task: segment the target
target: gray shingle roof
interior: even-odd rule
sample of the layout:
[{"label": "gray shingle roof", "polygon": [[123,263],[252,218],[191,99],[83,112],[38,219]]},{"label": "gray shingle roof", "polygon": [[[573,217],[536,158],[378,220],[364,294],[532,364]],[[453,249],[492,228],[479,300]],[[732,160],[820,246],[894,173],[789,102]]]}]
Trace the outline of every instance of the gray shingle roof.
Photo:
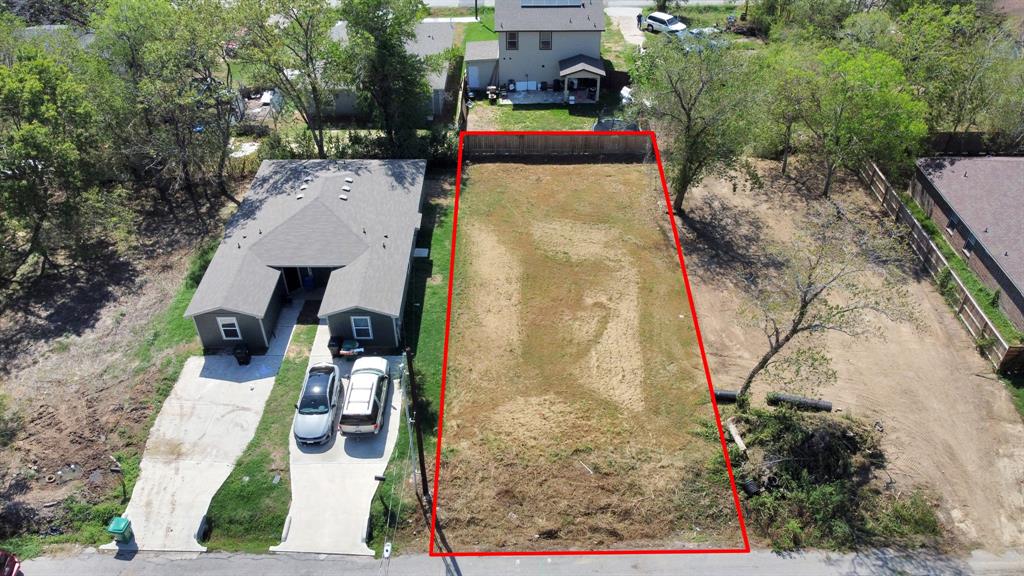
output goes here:
[{"label": "gray shingle roof", "polygon": [[319,312],[321,317],[355,306],[393,316],[400,316],[411,250],[419,224],[425,160],[269,161],[263,162],[242,205],[226,226],[225,236],[184,315],[189,316],[222,309],[262,318],[280,276],[278,268],[298,266],[333,268]]},{"label": "gray shingle roof", "polygon": [[578,72],[585,71],[604,76],[606,75],[604,66],[602,60],[586,55],[580,54],[559,61],[560,76],[564,76]]},{"label": "gray shingle roof", "polygon": [[[418,56],[423,57],[439,54],[452,47],[454,40],[454,24],[446,22],[420,22],[416,27],[416,38],[405,46],[409,52]],[[447,76],[447,63],[441,70],[429,73],[428,81],[432,89],[444,89]],[[338,21],[332,29],[330,34],[332,39],[343,43],[347,41],[347,22]]]},{"label": "gray shingle roof", "polygon": [[602,2],[598,0],[580,0],[580,5],[569,7],[537,6],[523,8],[521,0],[495,0],[495,27],[497,31],[604,31],[605,25]]},{"label": "gray shingle roof", "polygon": [[475,41],[466,43],[464,59],[466,61],[496,60],[499,56],[498,40],[490,41]]},{"label": "gray shingle roof", "polygon": [[1024,157],[940,157],[919,159],[916,163],[938,192],[1015,285],[1024,292],[1024,236],[1021,232],[1024,219]]}]

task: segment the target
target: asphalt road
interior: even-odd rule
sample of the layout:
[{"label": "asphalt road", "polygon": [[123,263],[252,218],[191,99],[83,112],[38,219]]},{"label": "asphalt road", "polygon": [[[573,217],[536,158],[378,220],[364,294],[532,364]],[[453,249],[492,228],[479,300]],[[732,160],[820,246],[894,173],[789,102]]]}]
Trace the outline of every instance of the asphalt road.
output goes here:
[{"label": "asphalt road", "polygon": [[[428,6],[437,8],[448,7],[474,8],[474,0],[424,0]],[[604,0],[604,6],[609,7],[643,7],[650,6],[654,4],[653,0]],[[708,5],[731,4],[739,4],[738,0],[692,0],[687,4],[692,5]],[[479,6],[494,6],[494,0],[479,0]]]},{"label": "asphalt road", "polygon": [[[761,550],[746,554],[665,555],[558,557],[523,557],[459,558],[451,574],[465,576],[508,574],[518,576],[541,574],[555,576],[586,574],[673,576],[692,574],[777,576],[865,576],[898,575],[957,576],[965,575],[1018,576],[1024,572],[1024,550],[998,555],[978,551],[967,558],[953,558],[928,552],[900,553],[878,550],[855,554],[830,554],[814,552],[784,556]],[[119,559],[107,554],[88,551],[74,556],[39,558],[24,563],[25,576],[136,576],[179,576],[183,574],[210,576],[287,574],[291,576],[322,576],[331,575],[364,576],[389,574],[415,576],[439,576],[447,573],[443,560],[422,555],[406,555],[395,557],[387,564],[375,559],[343,556],[275,554],[271,555],[138,553],[135,557]]]}]

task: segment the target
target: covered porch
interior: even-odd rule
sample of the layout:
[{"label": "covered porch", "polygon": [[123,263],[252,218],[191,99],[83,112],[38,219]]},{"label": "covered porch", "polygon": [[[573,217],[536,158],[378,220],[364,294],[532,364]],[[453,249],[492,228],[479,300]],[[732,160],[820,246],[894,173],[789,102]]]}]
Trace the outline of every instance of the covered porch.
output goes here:
[{"label": "covered porch", "polygon": [[559,61],[559,73],[563,88],[563,101],[571,104],[584,102],[591,103],[596,102],[600,96],[601,79],[606,76],[604,65],[600,59],[581,54]]}]

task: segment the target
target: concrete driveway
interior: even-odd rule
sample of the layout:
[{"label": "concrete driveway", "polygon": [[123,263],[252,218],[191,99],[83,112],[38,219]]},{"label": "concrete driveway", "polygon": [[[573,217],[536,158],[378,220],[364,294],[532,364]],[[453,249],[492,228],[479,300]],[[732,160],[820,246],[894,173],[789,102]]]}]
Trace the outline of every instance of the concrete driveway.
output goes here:
[{"label": "concrete driveway", "polygon": [[[383,474],[393,451],[402,421],[401,413],[403,386],[404,360],[401,356],[388,357],[391,368],[392,384],[389,391],[390,409],[384,416],[382,431],[375,435],[343,437],[337,434],[331,442],[322,447],[299,447],[292,436],[290,448],[290,473],[292,500],[281,544],[270,549],[275,552],[298,552],[373,556],[373,551],[364,542],[372,499],[379,483],[373,477]],[[329,337],[327,326],[320,325],[310,355],[310,364],[332,360],[327,348]],[[340,367],[346,385],[352,362],[336,359],[335,363]]]},{"label": "concrete driveway", "polygon": [[626,42],[634,45],[641,46],[645,40],[645,33],[636,27],[636,15],[642,12],[640,7],[629,7],[615,6],[613,7],[606,7],[604,11],[620,29]]},{"label": "concrete driveway", "polygon": [[140,473],[124,516],[132,521],[135,541],[127,545],[108,544],[102,548],[155,551],[206,551],[197,541],[196,536],[213,496],[227,477],[254,434],[292,332],[301,302],[282,310],[276,330],[277,335],[267,355],[254,357],[249,365],[240,367],[232,356],[189,357],[169,397],[165,401],[150,433],[140,467]]}]

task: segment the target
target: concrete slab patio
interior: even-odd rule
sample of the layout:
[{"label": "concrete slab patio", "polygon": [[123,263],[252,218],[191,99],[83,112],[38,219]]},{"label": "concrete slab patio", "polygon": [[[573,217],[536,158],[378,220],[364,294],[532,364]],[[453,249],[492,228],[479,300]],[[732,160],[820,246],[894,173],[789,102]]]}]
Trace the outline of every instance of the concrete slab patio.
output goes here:
[{"label": "concrete slab patio", "polygon": [[[372,499],[378,485],[375,476],[383,474],[394,448],[402,421],[401,412],[405,368],[403,356],[388,357],[391,366],[392,384],[389,394],[390,408],[383,418],[383,430],[377,435],[344,437],[336,434],[333,440],[323,447],[299,447],[292,436],[290,447],[290,464],[292,500],[281,544],[270,549],[275,552],[293,552],[373,556],[374,552],[364,541]],[[310,357],[310,364],[332,360],[327,346],[329,333],[326,325],[319,325]],[[352,366],[350,361],[334,359],[342,372],[345,385]]]},{"label": "concrete slab patio", "polygon": [[207,549],[197,542],[196,536],[213,496],[227,477],[254,434],[292,332],[302,303],[298,301],[282,310],[268,355],[254,357],[249,365],[240,366],[232,356],[191,357],[187,361],[170,395],[165,401],[150,433],[140,467],[140,475],[124,515],[131,520],[136,539],[125,545],[109,544],[102,547],[109,550],[184,551],[202,552]]}]

